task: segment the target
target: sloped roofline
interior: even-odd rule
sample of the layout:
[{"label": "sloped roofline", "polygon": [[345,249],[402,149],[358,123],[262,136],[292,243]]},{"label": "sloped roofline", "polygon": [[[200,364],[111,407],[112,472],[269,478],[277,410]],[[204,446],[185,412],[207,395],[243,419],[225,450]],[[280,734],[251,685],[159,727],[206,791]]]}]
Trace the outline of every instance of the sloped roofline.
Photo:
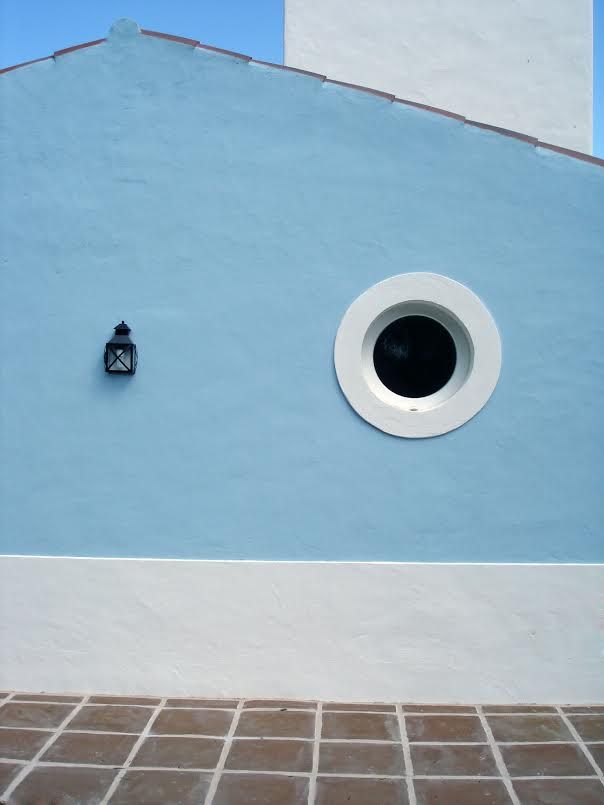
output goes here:
[{"label": "sloped roofline", "polygon": [[[192,47],[228,56],[238,60],[261,65],[274,69],[296,73],[311,77],[323,82],[345,87],[361,92],[372,94],[394,103],[399,103],[443,116],[455,119],[466,125],[487,130],[502,136],[510,137],[524,141],[536,147],[553,151],[569,157],[604,167],[604,159],[591,155],[541,141],[537,138],[508,129],[477,121],[471,120],[460,114],[421,103],[396,97],[395,95],[364,86],[343,82],[312,72],[280,64],[253,59],[251,56],[201,43],[197,40],[146,29],[139,29],[142,35],[171,41]],[[94,46],[107,42],[106,37],[56,51],[51,55],[0,69],[0,74],[7,73],[28,65],[59,57],[77,50]]]}]

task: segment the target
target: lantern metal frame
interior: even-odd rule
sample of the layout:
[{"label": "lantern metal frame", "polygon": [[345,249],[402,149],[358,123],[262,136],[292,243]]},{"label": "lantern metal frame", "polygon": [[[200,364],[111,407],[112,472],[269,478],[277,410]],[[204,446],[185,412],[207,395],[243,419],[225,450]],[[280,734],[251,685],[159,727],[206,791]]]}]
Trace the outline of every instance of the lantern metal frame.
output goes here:
[{"label": "lantern metal frame", "polygon": [[[105,372],[117,375],[133,375],[136,371],[138,359],[138,354],[136,345],[129,336],[131,329],[123,320],[114,329],[116,334],[105,344],[104,358]],[[124,352],[129,352],[129,361],[122,360],[122,356]],[[112,368],[119,364],[124,368]],[[118,349],[122,350],[121,354],[117,354]]]}]

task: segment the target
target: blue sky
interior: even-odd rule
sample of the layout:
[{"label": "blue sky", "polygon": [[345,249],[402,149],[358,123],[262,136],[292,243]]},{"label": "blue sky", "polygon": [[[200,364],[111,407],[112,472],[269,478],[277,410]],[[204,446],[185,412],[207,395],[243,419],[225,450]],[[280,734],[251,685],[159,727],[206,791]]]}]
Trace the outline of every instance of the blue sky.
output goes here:
[{"label": "blue sky", "polygon": [[[6,66],[49,54],[56,50],[104,36],[114,19],[125,16],[135,19],[144,27],[198,39],[206,43],[246,53],[258,59],[281,62],[283,58],[283,0],[95,0],[0,0],[0,66]],[[594,99],[594,153],[604,157],[604,0],[594,0]]]}]

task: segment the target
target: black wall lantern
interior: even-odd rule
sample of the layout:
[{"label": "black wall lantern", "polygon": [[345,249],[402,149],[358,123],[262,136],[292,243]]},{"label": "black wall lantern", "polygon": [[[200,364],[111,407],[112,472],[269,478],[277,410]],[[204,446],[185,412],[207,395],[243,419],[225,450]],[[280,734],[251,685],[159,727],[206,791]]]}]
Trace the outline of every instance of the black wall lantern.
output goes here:
[{"label": "black wall lantern", "polygon": [[137,363],[137,350],[136,346],[129,337],[130,327],[123,321],[115,327],[115,334],[105,347],[104,360],[106,372],[120,374],[135,374]]}]

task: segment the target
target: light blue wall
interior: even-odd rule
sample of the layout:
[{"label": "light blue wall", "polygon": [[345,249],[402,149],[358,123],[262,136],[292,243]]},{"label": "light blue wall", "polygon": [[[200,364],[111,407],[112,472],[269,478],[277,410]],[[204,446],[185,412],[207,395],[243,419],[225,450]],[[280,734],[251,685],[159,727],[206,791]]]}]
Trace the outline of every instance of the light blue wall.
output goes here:
[{"label": "light blue wall", "polygon": [[[490,561],[603,561],[603,431],[604,169],[451,120],[314,79],[140,35],[123,37],[1,76],[2,141],[1,484],[2,551],[8,553],[225,558]],[[501,331],[505,359],[499,385],[485,409],[465,426],[443,437],[418,441],[392,438],[360,420],[342,397],[333,371],[333,340],[342,315],[355,296],[383,278],[409,271],[440,272],[470,286],[490,308]],[[102,347],[121,317],[131,325],[141,358],[134,378],[106,377],[102,365]]]}]

